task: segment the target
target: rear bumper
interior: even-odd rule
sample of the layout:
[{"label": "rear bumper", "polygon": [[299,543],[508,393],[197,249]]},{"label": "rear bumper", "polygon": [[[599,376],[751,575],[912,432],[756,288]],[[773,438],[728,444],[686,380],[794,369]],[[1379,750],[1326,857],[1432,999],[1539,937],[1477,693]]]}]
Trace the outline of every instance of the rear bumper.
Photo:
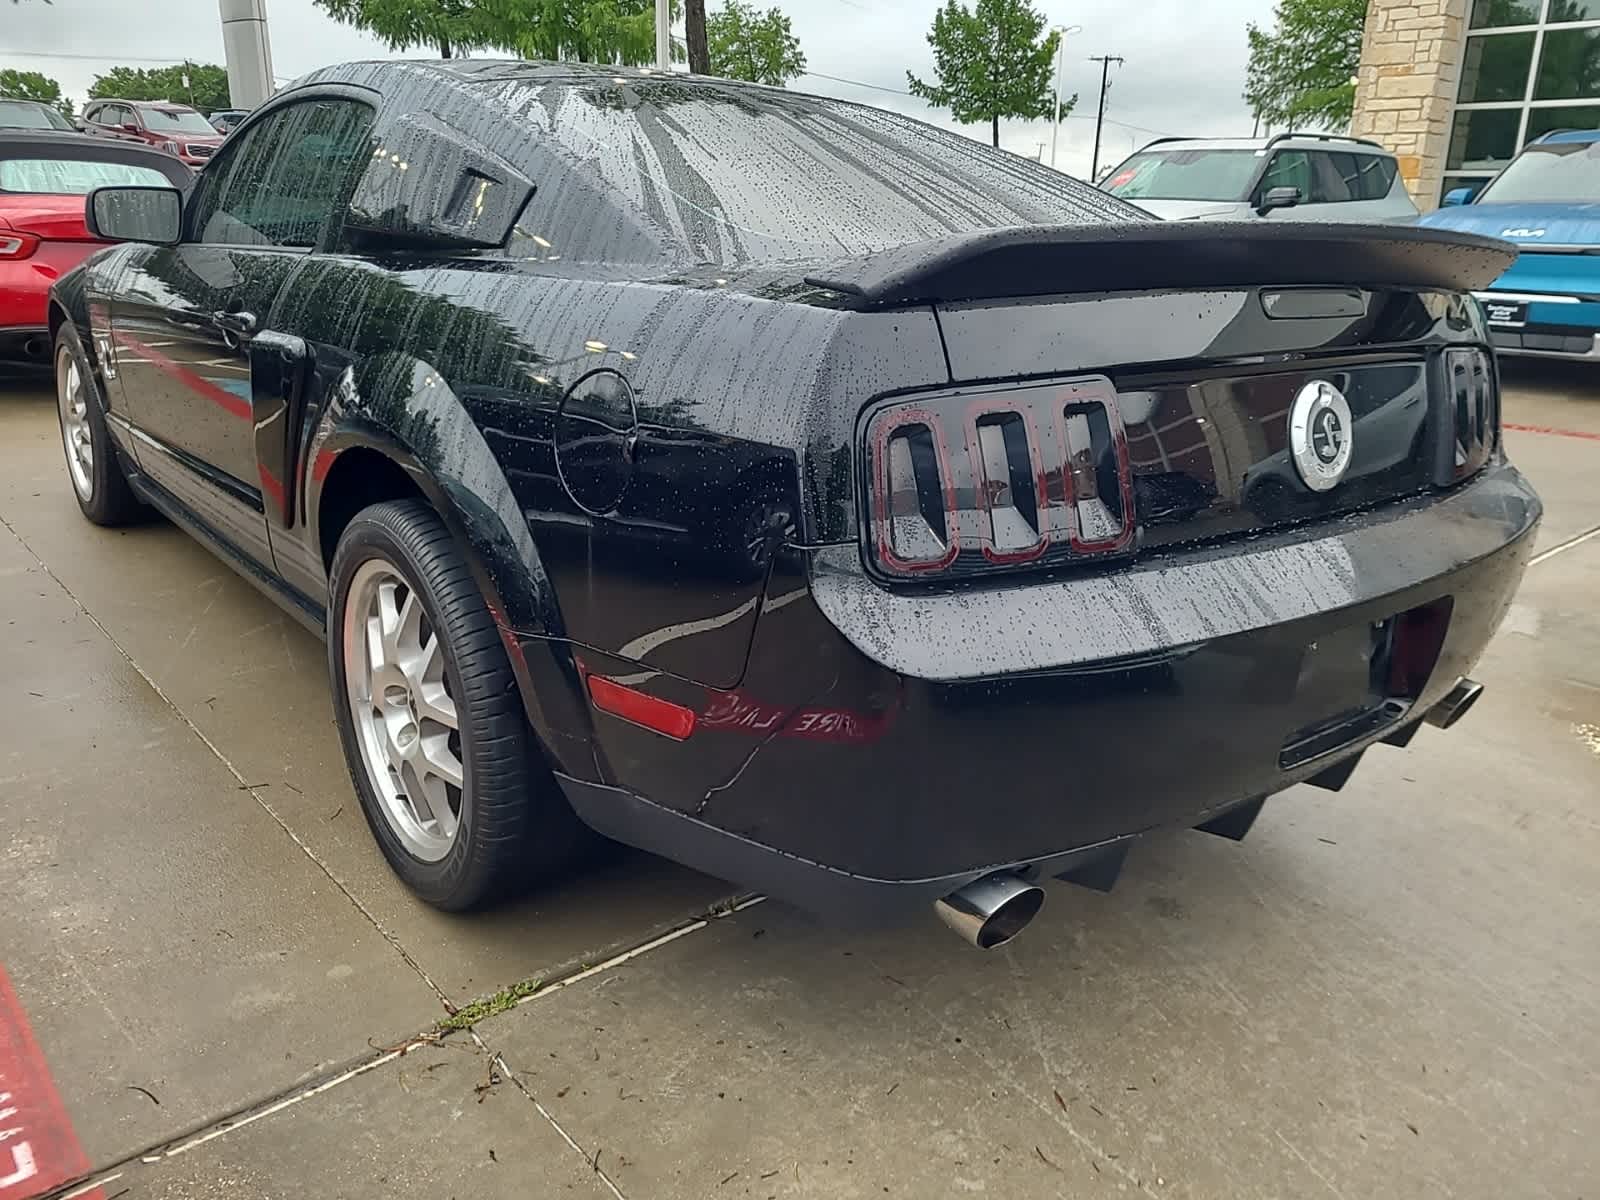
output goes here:
[{"label": "rear bumper", "polygon": [[1600,360],[1600,332],[1588,329],[1531,324],[1518,329],[1491,327],[1491,339],[1497,353],[1502,355],[1580,360]]},{"label": "rear bumper", "polygon": [[[813,909],[837,914],[920,905],[1003,866],[1057,873],[1156,827],[1194,824],[1318,774],[1422,717],[1476,661],[1506,611],[1530,556],[1541,503],[1518,472],[1502,464],[1458,490],[1342,520],[1323,536],[1256,540],[1122,570],[1021,587],[931,595],[889,592],[864,579],[853,546],[815,551],[809,564],[774,573],[744,681],[736,692],[710,692],[660,676],[641,685],[699,709],[698,729],[677,743],[600,714],[592,715],[596,773],[567,769],[561,780],[579,814],[602,833]],[[1362,656],[1376,625],[1448,597],[1452,610],[1436,664],[1404,713],[1367,722],[1311,759],[1288,753],[1304,734],[1366,702],[1369,670]]]}]

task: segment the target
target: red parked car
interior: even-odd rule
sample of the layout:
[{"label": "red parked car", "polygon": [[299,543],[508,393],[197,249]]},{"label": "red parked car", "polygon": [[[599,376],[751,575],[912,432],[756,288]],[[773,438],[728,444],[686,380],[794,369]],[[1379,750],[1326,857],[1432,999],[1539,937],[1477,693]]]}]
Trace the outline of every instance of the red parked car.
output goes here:
[{"label": "red parked car", "polygon": [[199,168],[208,161],[224,138],[201,113],[185,104],[162,101],[127,101],[110,99],[92,101],[83,113],[83,131],[95,136],[118,140],[142,142],[174,154],[190,167]]},{"label": "red parked car", "polygon": [[92,139],[79,133],[0,129],[0,376],[22,367],[48,368],[52,356],[47,323],[47,295],[52,283],[102,245],[90,235],[85,223],[85,196],[97,187],[114,186],[190,187],[194,174],[170,154],[141,145]]}]

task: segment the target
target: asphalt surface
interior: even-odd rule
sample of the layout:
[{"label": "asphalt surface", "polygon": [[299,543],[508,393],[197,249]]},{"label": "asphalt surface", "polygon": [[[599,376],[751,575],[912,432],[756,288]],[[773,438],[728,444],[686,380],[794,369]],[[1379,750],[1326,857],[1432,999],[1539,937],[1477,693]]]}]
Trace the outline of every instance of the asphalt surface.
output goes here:
[{"label": "asphalt surface", "polygon": [[[1537,562],[1479,673],[1486,698],[1454,732],[1423,731],[1407,750],[1375,749],[1339,795],[1299,788],[1273,800],[1244,844],[1182,833],[1140,847],[1111,895],[1056,886],[1042,916],[1011,948],[980,956],[934,923],[870,932],[832,930],[772,903],[727,912],[728,886],[642,855],[618,855],[564,884],[490,916],[449,918],[415,903],[388,875],[354,802],[331,722],[323,648],[184,535],[163,523],[114,533],[84,523],[71,497],[48,393],[0,386],[0,607],[9,669],[0,674],[0,974],[38,1045],[92,1181],[104,1197],[792,1197],[1149,1195],[1155,1197],[1587,1196],[1600,1168],[1600,613],[1600,523],[1600,376],[1568,368],[1511,368],[1506,408],[1510,452],[1542,489],[1549,509]],[[541,979],[531,998],[442,1036],[434,1028],[455,1009]],[[6,1182],[16,1140],[0,1142],[0,1200],[38,1190]],[[0,1071],[8,1017],[0,986]]]}]

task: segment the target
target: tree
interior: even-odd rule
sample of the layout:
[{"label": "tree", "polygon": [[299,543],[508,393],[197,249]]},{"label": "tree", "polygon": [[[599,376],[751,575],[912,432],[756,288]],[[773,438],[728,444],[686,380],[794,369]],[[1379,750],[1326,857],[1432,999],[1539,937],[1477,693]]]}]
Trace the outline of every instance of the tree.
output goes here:
[{"label": "tree", "polygon": [[713,74],[708,37],[705,0],[685,0],[685,42],[690,73],[699,74]]},{"label": "tree", "polygon": [[725,7],[710,16],[708,23],[709,73],[723,77],[781,86],[804,71],[806,59],[791,29],[789,18],[775,7],[762,14],[742,0],[727,0]]},{"label": "tree", "polygon": [[[525,57],[623,65],[652,65],[655,61],[655,25],[653,0],[514,0],[531,8],[531,18],[507,28],[504,45]],[[670,9],[674,18],[680,10],[679,0],[671,0]]]},{"label": "tree", "polygon": [[421,46],[436,48],[443,58],[480,50],[510,51],[531,58],[562,59],[619,65],[645,65],[654,62],[654,0],[313,0],[335,19],[373,33],[396,51]]},{"label": "tree", "polygon": [[1280,0],[1274,12],[1274,28],[1267,32],[1251,22],[1247,31],[1249,58],[1244,96],[1254,115],[1268,124],[1291,128],[1296,126],[1347,127],[1352,116],[1355,90],[1354,79],[1359,63],[1368,0]]},{"label": "tree", "polygon": [[54,107],[70,120],[74,114],[71,101],[63,98],[57,81],[38,72],[24,72],[11,69],[0,70],[0,98],[36,101]]},{"label": "tree", "polygon": [[[170,101],[187,104],[206,111],[230,108],[231,103],[226,70],[222,66],[186,62],[177,66],[147,69],[124,66],[115,67],[94,79],[89,88],[89,97],[152,101]],[[189,82],[184,84],[186,74]]]},{"label": "tree", "polygon": [[403,51],[415,46],[436,47],[446,60],[461,52],[490,48],[510,49],[517,23],[533,20],[533,9],[545,6],[525,0],[496,3],[480,3],[475,0],[315,0],[316,4],[338,20],[373,33],[393,49]]},{"label": "tree", "polygon": [[[991,121],[993,145],[999,146],[999,124],[1002,117],[1032,120],[1053,116],[1053,75],[1059,32],[1045,33],[1045,18],[1026,0],[977,0],[972,10],[955,0],[937,12],[927,40],[933,49],[937,82],[929,85],[907,72],[909,90],[938,107],[949,108],[957,122]],[[1077,99],[1064,100],[1054,118],[1063,120]]]}]

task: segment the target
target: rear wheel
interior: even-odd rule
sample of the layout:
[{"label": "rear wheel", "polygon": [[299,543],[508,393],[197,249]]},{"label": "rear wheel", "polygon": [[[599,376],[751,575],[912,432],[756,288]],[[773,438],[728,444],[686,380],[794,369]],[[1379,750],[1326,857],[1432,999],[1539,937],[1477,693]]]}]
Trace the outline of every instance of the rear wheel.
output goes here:
[{"label": "rear wheel", "polygon": [[504,646],[465,562],[439,517],[420,500],[382,502],[359,512],[341,536],[331,570],[328,649],[336,716],[352,777],[373,834],[394,870],[424,901],[449,911],[474,908],[548,876],[570,859],[581,838],[581,827],[539,757]]},{"label": "rear wheel", "polygon": [[59,422],[69,476],[80,509],[91,522],[104,526],[118,526],[147,518],[150,510],[136,497],[127,481],[106,427],[102,400],[89,363],[71,323],[62,325],[55,347],[55,373]]}]

